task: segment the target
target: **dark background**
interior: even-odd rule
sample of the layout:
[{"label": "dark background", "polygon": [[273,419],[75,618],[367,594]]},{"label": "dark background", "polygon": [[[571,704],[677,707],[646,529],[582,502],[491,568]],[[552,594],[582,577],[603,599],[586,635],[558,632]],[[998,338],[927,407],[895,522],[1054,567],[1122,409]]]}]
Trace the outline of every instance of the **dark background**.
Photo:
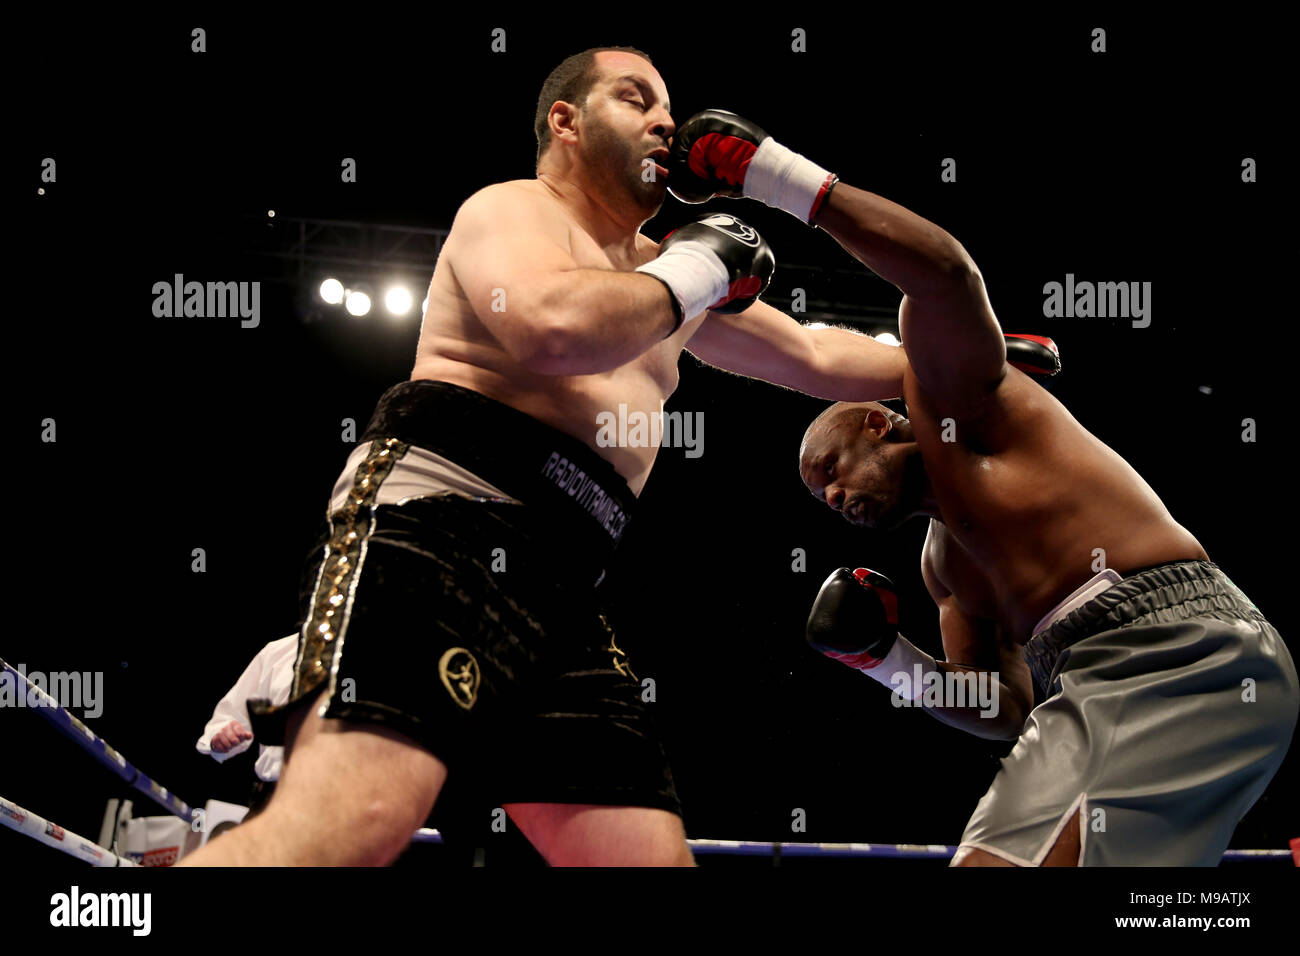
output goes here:
[{"label": "dark background", "polygon": [[[385,17],[329,24],[173,16],[144,25],[17,30],[15,38],[50,81],[16,104],[14,232],[21,251],[7,357],[11,369],[8,598],[13,612],[0,655],[31,670],[104,671],[104,714],[90,725],[136,765],[191,803],[246,797],[255,749],[221,767],[192,749],[213,707],[262,645],[297,629],[297,574],[345,455],[340,421],[365,423],[381,390],[409,375],[419,323],[309,309],[321,270],[300,277],[268,253],[291,244],[295,217],[446,228],[465,197],[488,183],[533,175],[533,113],[542,79],[564,56],[592,45],[631,44],[649,52],[667,83],[678,122],[704,107],[734,109],[852,183],[897,201],[950,230],[978,261],[1004,329],[1052,335],[1065,364],[1052,389],[1084,426],[1125,456],[1298,651],[1290,541],[1294,287],[1292,105],[1274,41],[1283,30],[1253,10],[1249,26],[1191,21],[1153,25],[1113,15],[980,19],[927,12],[909,20],[796,11],[783,19],[678,28],[666,13],[633,20],[566,6],[542,17]],[[922,649],[940,652],[936,613],[918,575],[921,520],[890,536],[852,529],[808,496],[794,468],[800,435],[824,402],[708,368],[687,355],[669,410],[706,412],[703,458],[664,449],[608,584],[623,608],[614,624],[639,676],[655,677],[659,718],[692,838],[955,843],[1006,749],[946,728],[920,711],[895,711],[882,688],[805,648],[802,627],[818,585],[834,567],[867,565],[889,574],[901,588],[902,630]],[[27,710],[0,713],[0,794],[94,839],[107,797],[125,792],[107,773]],[[895,311],[900,293],[864,272],[828,237],[758,204],[714,202],[757,226],[777,252],[771,302],[789,301],[788,264],[855,270],[857,276],[813,275],[809,295]],[[262,323],[153,317],[151,285],[178,272],[197,280],[261,280]],[[1044,319],[1042,286],[1072,273],[1080,280],[1153,282],[1151,327],[1116,319]],[[1236,832],[1235,847],[1281,847],[1296,834],[1294,756]],[[48,867],[75,864],[0,829],[0,851]],[[655,239],[701,212],[669,199],[644,231]],[[59,180],[37,196],[40,161],[55,157]],[[1109,53],[1088,52],[1092,27],[1107,28]],[[793,26],[809,30],[807,54],[789,52]],[[208,53],[191,54],[189,30],[206,27]],[[342,157],[357,159],[359,182],[339,182]],[[1241,183],[1241,160],[1257,159],[1259,183]],[[939,181],[943,158],[957,159],[957,183]],[[492,28],[507,30],[507,53],[490,52]],[[57,421],[57,444],[38,439],[44,418]],[[207,573],[190,571],[194,547],[207,549]],[[1241,441],[1242,419],[1257,422],[1258,442]],[[791,833],[793,809],[806,810],[807,832]],[[807,572],[791,571],[792,549],[806,550]]]}]

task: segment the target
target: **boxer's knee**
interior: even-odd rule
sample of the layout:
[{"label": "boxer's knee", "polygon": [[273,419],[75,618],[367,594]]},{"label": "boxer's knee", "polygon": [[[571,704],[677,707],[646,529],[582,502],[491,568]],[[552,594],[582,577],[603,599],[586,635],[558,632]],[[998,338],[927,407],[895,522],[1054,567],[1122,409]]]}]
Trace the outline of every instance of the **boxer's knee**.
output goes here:
[{"label": "boxer's knee", "polygon": [[[1080,812],[1076,811],[1070,814],[1061,832],[1053,842],[1052,846],[1040,866],[1076,866],[1080,865],[1081,847]],[[1020,865],[979,847],[960,846],[949,865],[953,867],[1007,867]],[[1023,861],[1027,866],[1029,861]]]},{"label": "boxer's knee", "polygon": [[411,738],[378,725],[319,717],[315,701],[294,735],[294,746],[279,783],[260,820],[268,820],[268,827],[284,827],[286,853],[299,863],[331,865],[385,865],[405,851],[415,830],[427,819],[448,775],[445,765]]},{"label": "boxer's knee", "polygon": [[[440,766],[415,788],[379,792],[364,780],[328,781],[300,772],[299,786],[291,790],[278,790],[265,809],[251,824],[260,824],[264,835],[274,834],[287,865],[311,865],[382,866],[392,862],[409,846],[412,835],[427,820],[446,772]],[[355,774],[383,778],[385,771],[382,765],[357,762]]]},{"label": "boxer's knee", "polygon": [[1078,866],[1080,862],[1081,847],[1080,824],[1080,813],[1076,812],[1071,814],[1064,828],[1043,862],[1042,866]]},{"label": "boxer's knee", "polygon": [[351,860],[347,865],[371,866],[384,866],[392,862],[408,848],[413,833],[428,816],[406,802],[380,796],[372,799],[359,810],[355,818],[356,838],[350,841],[348,850]]},{"label": "boxer's knee", "polygon": [[950,865],[954,867],[1010,867],[1016,865],[1008,861],[984,850],[972,847],[959,847]]}]

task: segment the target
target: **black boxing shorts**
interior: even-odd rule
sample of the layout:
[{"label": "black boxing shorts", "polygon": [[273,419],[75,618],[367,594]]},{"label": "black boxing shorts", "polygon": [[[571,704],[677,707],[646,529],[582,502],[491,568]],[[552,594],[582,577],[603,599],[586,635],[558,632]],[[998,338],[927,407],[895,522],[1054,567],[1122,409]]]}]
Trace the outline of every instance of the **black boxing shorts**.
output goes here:
[{"label": "black boxing shorts", "polygon": [[320,716],[385,726],[410,737],[448,766],[448,777],[432,819],[441,830],[488,825],[492,808],[519,801],[652,807],[681,814],[673,780],[639,683],[595,592],[637,502],[621,475],[586,445],[500,402],[448,383],[416,379],[387,390],[340,477],[302,580],[303,621],[290,700],[280,707],[249,701],[254,733],[266,744],[282,741],[287,715],[324,692]]}]

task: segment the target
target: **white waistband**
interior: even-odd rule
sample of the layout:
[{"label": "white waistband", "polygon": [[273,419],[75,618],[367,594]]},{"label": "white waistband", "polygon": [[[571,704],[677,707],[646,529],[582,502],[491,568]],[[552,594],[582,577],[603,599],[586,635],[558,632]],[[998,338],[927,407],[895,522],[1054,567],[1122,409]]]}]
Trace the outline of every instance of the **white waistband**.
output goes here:
[{"label": "white waistband", "polygon": [[1071,612],[1094,598],[1123,579],[1119,573],[1107,568],[1098,573],[1073,592],[1042,618],[1032,631],[1035,636]]},{"label": "white waistband", "polygon": [[[504,492],[452,461],[424,449],[413,446],[395,464],[379,489],[375,504],[401,504],[413,498],[451,493],[467,497],[497,499],[512,503],[519,503]],[[328,513],[332,514],[342,508],[353,487],[355,472],[368,453],[372,442],[364,442],[353,450],[333,489]]]}]

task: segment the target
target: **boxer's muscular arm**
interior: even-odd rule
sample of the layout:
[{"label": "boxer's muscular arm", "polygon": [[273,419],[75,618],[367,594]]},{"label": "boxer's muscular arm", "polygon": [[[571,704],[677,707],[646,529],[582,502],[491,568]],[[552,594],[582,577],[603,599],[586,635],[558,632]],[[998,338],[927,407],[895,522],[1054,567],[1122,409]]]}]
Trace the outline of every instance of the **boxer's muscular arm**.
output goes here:
[{"label": "boxer's muscular arm", "polygon": [[927,587],[939,608],[941,634],[946,660],[937,664],[942,671],[985,673],[998,683],[996,716],[983,718],[978,701],[968,707],[925,707],[941,722],[981,737],[993,739],[1014,739],[1019,736],[1033,704],[1030,676],[1020,646],[1006,637],[996,623],[966,614],[958,605],[955,598],[938,579],[923,556],[922,573]]},{"label": "boxer's muscular arm", "polygon": [[944,413],[960,418],[976,416],[1006,374],[1005,343],[988,299],[981,274],[962,245],[943,229],[891,201],[841,182],[835,186],[815,218],[815,224],[833,236],[846,250],[905,294],[900,309],[900,334],[918,383]]},{"label": "boxer's muscular arm", "polygon": [[868,401],[900,397],[907,357],[901,349],[875,341],[869,336],[838,328],[809,329],[777,309],[760,301],[738,314],[709,313],[690,338],[686,348],[706,363],[744,375],[791,388],[816,397],[844,401]]},{"label": "boxer's muscular arm", "polygon": [[625,364],[661,341],[673,329],[676,320],[670,291],[657,278],[641,273],[579,268],[569,248],[569,223],[539,196],[512,184],[496,184],[474,194],[461,206],[443,251],[474,312],[512,358],[531,371],[554,375],[596,374]]},{"label": "boxer's muscular arm", "polygon": [[979,702],[964,708],[927,708],[942,722],[982,737],[997,739],[1014,739],[1019,737],[1032,706],[1032,692],[1028,670],[1022,655],[1022,648],[1003,634],[1001,628],[994,622],[969,616],[958,605],[951,594],[937,602],[940,610],[940,625],[946,661],[938,663],[941,669],[961,672],[988,673],[989,680],[997,683],[997,715],[983,718]]}]

